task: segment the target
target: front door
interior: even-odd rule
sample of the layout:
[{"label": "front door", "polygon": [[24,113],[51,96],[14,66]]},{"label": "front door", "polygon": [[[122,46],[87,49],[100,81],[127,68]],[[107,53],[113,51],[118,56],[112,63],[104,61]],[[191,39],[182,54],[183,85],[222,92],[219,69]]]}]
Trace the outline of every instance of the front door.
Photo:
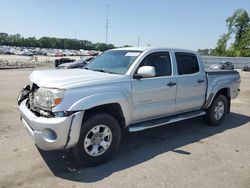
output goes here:
[{"label": "front door", "polygon": [[158,53],[153,53],[147,56],[141,63],[139,67],[144,66],[154,66],[156,73],[155,77],[148,78],[134,79],[132,81],[133,104],[134,106],[133,123],[162,116],[171,114],[175,112],[176,83],[176,79],[172,75],[172,65],[169,52],[156,52]]}]

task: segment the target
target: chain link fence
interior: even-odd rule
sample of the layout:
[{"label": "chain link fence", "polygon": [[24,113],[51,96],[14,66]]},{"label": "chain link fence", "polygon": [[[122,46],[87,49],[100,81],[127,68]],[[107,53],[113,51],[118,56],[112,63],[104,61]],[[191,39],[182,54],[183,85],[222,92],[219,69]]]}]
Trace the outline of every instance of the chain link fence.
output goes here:
[{"label": "chain link fence", "polygon": [[236,69],[242,69],[244,65],[247,65],[245,64],[250,63],[250,57],[227,57],[211,56],[201,56],[203,60],[203,61],[207,67],[212,64],[219,62],[224,62],[228,61],[232,63]]},{"label": "chain link fence", "polygon": [[[0,55],[0,69],[22,68],[26,68],[47,67],[54,67],[55,59],[59,58],[57,57],[43,56],[28,56],[8,55]],[[244,65],[245,65],[250,62],[250,57],[227,57],[207,56],[202,56],[203,61],[207,67],[208,66],[212,64],[223,61],[228,61],[233,63],[235,68],[238,69],[242,69]],[[77,59],[76,60],[80,58],[80,56],[74,56],[73,59]],[[72,59],[72,56],[67,57]],[[67,58],[66,55],[65,58]]]},{"label": "chain link fence", "polygon": [[[55,59],[59,58],[58,57],[40,56],[27,56],[9,55],[0,55],[0,69],[12,69],[27,68],[46,67],[54,67],[55,65]],[[78,59],[81,57],[75,56],[74,55],[73,59]],[[72,58],[71,56],[70,58]]]}]

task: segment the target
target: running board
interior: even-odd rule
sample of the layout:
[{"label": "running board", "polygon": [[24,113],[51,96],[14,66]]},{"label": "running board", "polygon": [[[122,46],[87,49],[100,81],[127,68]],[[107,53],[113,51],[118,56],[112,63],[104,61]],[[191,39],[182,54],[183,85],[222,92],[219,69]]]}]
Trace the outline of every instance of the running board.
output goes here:
[{"label": "running board", "polygon": [[176,122],[191,118],[201,116],[206,114],[205,111],[199,110],[198,111],[194,111],[180,114],[172,116],[165,117],[157,119],[146,121],[130,125],[128,128],[129,132],[135,132],[143,130],[160,126]]}]

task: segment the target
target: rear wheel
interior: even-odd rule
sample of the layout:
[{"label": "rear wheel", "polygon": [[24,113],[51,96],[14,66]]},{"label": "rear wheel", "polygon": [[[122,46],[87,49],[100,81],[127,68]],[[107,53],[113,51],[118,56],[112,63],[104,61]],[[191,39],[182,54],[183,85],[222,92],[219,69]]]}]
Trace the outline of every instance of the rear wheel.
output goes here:
[{"label": "rear wheel", "polygon": [[78,144],[73,148],[74,155],[79,162],[85,165],[90,166],[95,166],[99,164],[103,163],[110,159],[117,151],[120,143],[121,133],[120,127],[116,119],[112,116],[104,113],[100,113],[92,116],[85,121],[82,125],[82,129],[79,140]]},{"label": "rear wheel", "polygon": [[210,107],[209,107],[205,116],[205,121],[211,125],[214,126],[216,126],[222,123],[225,117],[228,107],[228,103],[226,97],[223,95],[218,95],[213,101]]}]

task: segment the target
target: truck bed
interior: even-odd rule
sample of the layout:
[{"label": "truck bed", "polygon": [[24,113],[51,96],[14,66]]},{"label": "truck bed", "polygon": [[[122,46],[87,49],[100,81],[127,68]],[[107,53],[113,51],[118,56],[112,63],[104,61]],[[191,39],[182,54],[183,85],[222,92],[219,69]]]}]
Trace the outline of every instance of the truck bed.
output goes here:
[{"label": "truck bed", "polygon": [[209,69],[205,69],[205,72],[209,75],[213,75],[217,74],[215,75],[224,74],[237,74],[239,73],[235,70],[217,70]]},{"label": "truck bed", "polygon": [[221,70],[205,69],[205,72],[207,76],[207,85],[208,85],[207,89],[206,100],[209,100],[210,97],[219,90],[221,83],[225,88],[229,88],[230,90],[230,95],[231,99],[233,99],[238,95],[240,82],[240,76],[238,71],[236,70]]}]

